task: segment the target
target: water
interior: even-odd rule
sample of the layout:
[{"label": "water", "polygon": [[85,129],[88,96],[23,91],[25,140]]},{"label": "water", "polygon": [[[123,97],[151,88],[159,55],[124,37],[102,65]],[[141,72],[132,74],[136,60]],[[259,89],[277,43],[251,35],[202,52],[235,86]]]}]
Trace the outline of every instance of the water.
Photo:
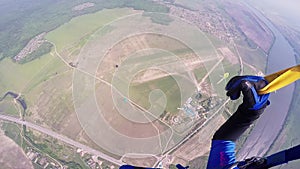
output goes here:
[{"label": "water", "polygon": [[6,98],[8,96],[10,96],[16,99],[22,107],[24,112],[26,111],[27,107],[27,105],[24,99],[18,96],[20,95],[13,92],[9,91],[1,98],[0,97],[0,102]]}]

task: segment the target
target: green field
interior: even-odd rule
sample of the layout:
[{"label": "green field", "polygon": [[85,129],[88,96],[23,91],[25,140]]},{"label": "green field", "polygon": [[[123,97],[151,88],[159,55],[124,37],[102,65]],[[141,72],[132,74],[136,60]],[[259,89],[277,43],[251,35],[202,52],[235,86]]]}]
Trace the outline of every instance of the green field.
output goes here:
[{"label": "green field", "polygon": [[159,89],[165,94],[167,102],[166,109],[167,112],[170,112],[176,114],[178,111],[177,107],[181,107],[181,99],[180,90],[177,84],[175,79],[171,76],[167,76],[167,77],[162,78],[155,80],[154,80],[140,84],[131,84],[129,88],[129,95],[132,100],[137,103],[141,106],[146,109],[149,109],[151,105],[149,101],[149,97],[152,90]]},{"label": "green field", "polygon": [[21,112],[22,114],[22,109],[20,105],[17,102],[16,104],[12,98],[7,98],[5,99],[4,100],[0,102],[0,114],[7,114],[11,116],[21,117],[20,116]]},{"label": "green field", "polygon": [[[0,62],[0,77],[1,75],[0,82],[0,92],[2,96],[5,93],[9,90],[15,91],[16,92],[20,92],[24,91],[24,88],[27,87],[28,83],[32,83],[34,84],[39,83],[31,80],[38,77],[36,77],[39,72],[42,75],[38,78],[42,78],[44,81],[48,76],[52,75],[47,71],[51,70],[55,70],[57,68],[56,64],[60,64],[61,61],[57,58],[52,56],[48,54],[43,57],[26,64],[18,64],[13,62],[9,59],[5,59]],[[46,67],[50,65],[52,67],[47,70],[42,70]],[[40,82],[41,80],[38,81]]]},{"label": "green field", "polygon": [[[1,27],[0,38],[0,59],[7,57],[13,57],[34,37],[43,32],[49,32],[54,29],[69,21],[74,17],[98,11],[103,9],[122,8],[131,8],[148,12],[161,12],[166,13],[170,10],[166,7],[149,0],[117,0],[103,1],[91,0],[93,1],[81,0],[75,1],[63,0],[58,2],[54,2],[51,0],[47,0],[36,3],[32,3],[25,1],[15,3],[9,0],[5,0],[1,2],[0,12],[1,16],[0,23]],[[94,3],[93,7],[78,11],[71,10],[76,6],[86,2]]]},{"label": "green field", "polygon": [[10,123],[1,123],[2,125],[1,129],[4,131],[5,135],[12,139],[12,140],[20,146],[21,146],[22,140],[24,138],[22,138],[20,133],[22,132],[22,128],[21,128],[22,126],[21,125],[17,125]]},{"label": "green field", "polygon": [[[55,84],[54,82],[69,80],[69,83],[72,72],[59,57],[55,54],[54,48],[51,53],[45,55],[40,58],[25,64],[18,64],[9,59],[5,59],[0,62],[0,95],[2,95],[8,91],[13,91],[17,93],[22,93],[25,97],[26,101],[29,105],[31,109],[33,105],[38,106],[37,102],[40,98],[40,94],[44,91],[52,92],[49,89],[57,88],[64,93],[65,88],[58,88],[60,84]],[[75,43],[80,43],[83,37],[87,34],[89,34],[109,22],[119,17],[132,13],[133,10],[123,8],[123,9],[104,10],[93,14],[81,16],[74,19],[48,34],[46,38],[55,44],[60,49],[73,45]],[[45,108],[51,107],[60,102],[59,99],[55,101],[53,100],[51,105],[47,105]],[[69,102],[64,104],[72,105],[71,99]],[[61,93],[54,92],[54,95],[61,95]],[[50,119],[53,118],[49,112]],[[52,95],[53,99],[58,98]],[[65,76],[66,72],[69,76]],[[61,109],[63,113],[64,109]],[[71,93],[66,94],[70,95]]]},{"label": "green field", "polygon": [[115,9],[106,9],[92,14],[80,16],[73,19],[71,21],[52,31],[47,34],[46,39],[50,41],[56,45],[58,51],[60,52],[65,48],[71,47],[71,46],[76,44],[82,42],[82,39],[86,37],[89,38],[91,34],[92,34],[97,30],[106,24],[119,18],[123,16],[125,16],[134,13],[134,11],[127,8],[117,8]]},{"label": "green field", "polygon": [[[73,105],[72,94],[72,78],[73,70],[58,57],[53,47],[51,53],[45,55],[28,63],[20,64],[14,63],[11,59],[7,58],[3,59],[0,63],[0,94],[2,95],[9,91],[11,91],[22,94],[28,106],[25,118],[26,120],[51,129],[68,137],[102,151],[83,131],[77,119]],[[107,23],[115,19],[136,12],[128,8],[118,8],[116,9],[105,10],[88,15],[84,15],[74,19],[55,30],[49,33],[46,37],[50,42],[54,43],[59,50],[60,54],[65,58],[63,50],[74,46],[80,50],[92,33]],[[15,107],[11,102],[4,101],[0,103],[1,109],[9,115],[13,115],[17,116],[18,112]],[[50,155],[55,148],[54,145],[40,146],[41,150]],[[7,131],[8,135],[16,140],[20,144],[19,138],[15,138],[17,133],[13,131]],[[34,134],[36,139],[43,139],[44,136]],[[3,126],[8,130],[14,129],[13,127],[9,127]],[[74,164],[66,162],[70,166]],[[82,160],[80,166],[84,166]],[[61,158],[63,154],[57,157]]]}]

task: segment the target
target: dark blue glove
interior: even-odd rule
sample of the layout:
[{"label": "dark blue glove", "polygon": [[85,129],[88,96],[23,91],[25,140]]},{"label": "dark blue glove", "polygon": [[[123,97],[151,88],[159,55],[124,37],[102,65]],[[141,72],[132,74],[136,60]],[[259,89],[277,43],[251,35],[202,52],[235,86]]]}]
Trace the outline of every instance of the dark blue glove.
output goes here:
[{"label": "dark blue glove", "polygon": [[258,110],[269,104],[268,97],[269,99],[270,94],[268,94],[260,95],[256,92],[261,89],[269,83],[262,77],[258,76],[235,76],[230,80],[226,86],[227,94],[232,100],[235,100],[239,98],[242,91],[243,95],[243,106],[244,106],[250,110]]},{"label": "dark blue glove", "polygon": [[265,158],[256,157],[252,157],[252,158],[247,159],[244,161],[238,163],[237,168],[242,169],[267,169],[270,167],[267,167],[267,159]]}]

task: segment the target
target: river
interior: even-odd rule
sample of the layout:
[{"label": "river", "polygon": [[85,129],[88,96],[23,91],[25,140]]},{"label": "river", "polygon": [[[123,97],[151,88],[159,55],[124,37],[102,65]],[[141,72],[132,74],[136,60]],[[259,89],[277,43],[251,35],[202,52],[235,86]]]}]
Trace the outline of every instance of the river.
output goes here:
[{"label": "river", "polygon": [[22,107],[23,109],[23,117],[27,108],[27,105],[25,101],[22,97],[20,97],[18,96],[20,95],[13,92],[9,91],[2,97],[0,97],[0,102],[6,98],[8,96],[10,96],[16,99]]},{"label": "river", "polygon": [[[252,131],[248,137],[242,149],[238,153],[238,160],[254,156],[264,156],[267,152],[281,130],[285,122],[289,109],[291,102],[295,86],[296,85],[292,84],[280,90],[279,89],[276,93],[272,93],[270,97],[271,104],[257,122]],[[253,12],[269,27],[275,36],[275,40],[273,45],[269,52],[267,65],[266,70],[266,74],[268,74],[296,65],[296,62],[293,49],[283,35],[279,31],[261,12],[254,8],[248,5]]]}]

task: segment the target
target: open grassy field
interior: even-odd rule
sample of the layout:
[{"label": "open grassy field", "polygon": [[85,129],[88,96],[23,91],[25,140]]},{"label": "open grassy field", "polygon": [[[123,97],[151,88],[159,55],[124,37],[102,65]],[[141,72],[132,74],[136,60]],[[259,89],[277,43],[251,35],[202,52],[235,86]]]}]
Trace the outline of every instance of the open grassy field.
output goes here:
[{"label": "open grassy field", "polygon": [[13,116],[20,117],[22,111],[22,107],[17,103],[13,101],[15,100],[11,98],[8,98],[0,102],[0,113],[3,114],[7,114]]},{"label": "open grassy field", "polygon": [[7,123],[3,122],[2,124],[1,122],[1,129],[3,130],[5,135],[11,139],[17,144],[20,146],[21,146],[22,140],[21,134],[20,134],[22,131],[22,126],[20,125],[16,125],[11,123]]},{"label": "open grassy field", "polygon": [[[5,59],[0,62],[1,77],[0,82],[1,86],[0,91],[3,94],[9,90],[25,95],[25,99],[29,106],[28,117],[26,118],[30,121],[35,122],[62,132],[70,137],[75,139],[78,134],[81,131],[73,108],[71,88],[72,78],[72,71],[55,53],[54,48],[51,53],[33,61],[22,65],[14,63],[9,59]],[[134,12],[133,10],[124,8],[120,9],[104,10],[93,14],[81,16],[74,19],[48,34],[46,38],[50,41],[55,44],[57,48],[62,49],[77,43],[80,43],[84,36],[91,33],[105,24],[117,18]],[[78,130],[73,129],[79,126]],[[69,121],[70,125],[66,125]]]},{"label": "open grassy field", "polygon": [[151,81],[140,84],[132,84],[129,89],[129,98],[131,99],[138,104],[146,109],[149,109],[151,105],[149,102],[149,98],[151,90],[160,89],[165,95],[167,100],[167,104],[165,110],[172,113],[176,114],[179,110],[177,108],[181,107],[181,99],[180,90],[177,84],[175,79],[170,76],[166,77]]},{"label": "open grassy field", "polygon": [[256,69],[258,71],[260,71],[265,72],[267,60],[267,57],[265,53],[260,49],[259,48],[253,49],[245,47],[241,47],[241,45],[238,49],[242,58],[245,63],[250,65]]},{"label": "open grassy field", "polygon": [[[79,71],[74,73],[75,79],[73,85],[75,92],[75,101],[79,116],[84,121],[83,124],[89,128],[88,134],[93,135],[97,129],[104,131],[95,136],[94,140],[103,144],[111,149],[123,153],[127,151],[131,152],[135,150],[138,152],[158,152],[164,150],[166,146],[170,146],[181,140],[184,135],[189,132],[183,129],[192,127],[192,121],[188,118],[186,114],[181,115],[184,122],[190,122],[187,125],[181,124],[179,132],[184,131],[183,135],[178,135],[171,137],[170,127],[147,115],[148,112],[141,111],[140,107],[149,108],[150,101],[153,93],[159,90],[164,93],[168,103],[166,108],[170,111],[178,112],[177,108],[180,106],[195,92],[197,83],[193,83],[188,72],[192,72],[197,68],[204,68],[204,65],[209,57],[215,57],[211,64],[217,60],[214,49],[203,34],[198,30],[186,31],[188,35],[183,35],[177,32],[182,25],[187,29],[192,29],[190,25],[179,24],[179,21],[175,19],[167,25],[154,24],[147,16],[140,15],[136,15],[131,19],[120,20],[116,23],[112,23],[109,27],[115,28],[104,34],[101,29],[91,36],[93,37],[86,45],[83,51],[79,54],[78,67],[92,74],[96,71],[96,79]],[[142,138],[146,141],[139,143],[135,138]],[[180,94],[179,85],[188,87],[182,89]],[[147,140],[147,147],[137,148],[146,144]],[[182,79],[178,83],[176,76]],[[131,27],[128,25],[135,25],[138,27]],[[98,106],[93,106],[95,101]],[[114,146],[118,143],[118,147]],[[185,96],[178,96],[181,94]]]},{"label": "open grassy field", "polygon": [[[69,21],[74,17],[95,12],[103,9],[122,8],[132,8],[137,10],[141,10],[149,12],[157,12],[168,13],[168,8],[155,2],[148,0],[124,0],[96,1],[94,0],[90,1],[84,0],[72,1],[64,0],[57,2],[47,0],[37,3],[31,3],[31,1],[27,1],[16,3],[9,0],[1,1],[0,13],[2,17],[0,20],[0,24],[3,29],[0,33],[0,60],[6,57],[13,57],[35,36],[43,32],[49,32],[54,29]],[[92,3],[92,7],[81,9],[75,9],[80,5],[87,2]],[[14,37],[10,35],[14,33]]]},{"label": "open grassy field", "polygon": [[[188,162],[198,157],[207,157],[209,152],[211,141],[211,139],[213,134],[214,133],[210,131],[215,131],[225,120],[221,113],[220,113],[204,126],[202,130],[196,134],[190,139],[182,146],[176,150],[173,154],[176,157],[172,163],[174,164],[180,162],[176,160],[183,160],[187,166]],[[206,164],[207,163],[202,163],[200,164],[202,168],[205,168]]]},{"label": "open grassy field", "polygon": [[63,49],[68,48],[73,45],[79,42],[82,42],[82,39],[86,36],[91,37],[89,36],[104,25],[117,19],[123,16],[125,16],[139,11],[130,10],[127,8],[116,8],[114,9],[105,9],[95,13],[87,15],[85,15],[74,18],[68,22],[56,29],[52,31],[47,34],[46,39],[50,41],[56,45],[57,49],[58,52],[62,52]]},{"label": "open grassy field", "polygon": [[1,95],[5,94],[7,90],[11,90],[17,92],[21,92],[23,88],[36,74],[36,72],[38,72],[54,58],[54,57],[49,54],[46,56],[26,64],[21,65],[13,62],[9,59],[5,59],[0,62],[0,77],[1,75],[0,84],[1,84],[0,91]]},{"label": "open grassy field", "polygon": [[[192,70],[196,67],[203,68],[201,59],[196,57],[192,50],[179,41],[170,37],[152,33],[153,34],[148,33],[137,36],[129,37],[114,45],[109,51],[110,51],[103,59],[98,68],[98,72],[97,77],[104,79],[112,84],[126,96],[128,91],[128,97],[141,106],[146,109],[150,108],[149,96],[152,90],[159,89],[165,94],[167,102],[166,111],[174,113],[178,112],[177,108],[181,106],[182,101],[178,81],[179,76],[187,76],[186,71]],[[120,66],[120,68],[116,68],[116,64]],[[172,76],[178,76],[176,79]],[[183,64],[187,66],[185,68]]]},{"label": "open grassy field", "polygon": [[[73,70],[61,60],[55,52],[55,47],[52,52],[40,58],[28,63],[20,65],[15,63],[8,59],[5,59],[0,62],[1,77],[0,82],[0,91],[2,95],[9,90],[18,93],[22,93],[29,107],[25,119],[29,121],[53,130],[75,140],[88,145],[94,148],[99,149],[98,145],[95,144],[83,130],[78,120],[73,106],[72,91],[72,76]],[[62,49],[68,48],[75,44],[81,44],[77,46],[78,50],[84,46],[83,40],[90,37],[88,36],[105,24],[119,17],[136,12],[136,11],[126,8],[120,9],[105,10],[101,12],[83,16],[85,18],[80,18],[71,21],[69,27],[67,23],[56,31],[49,33],[49,40]],[[8,110],[10,115],[17,113],[11,103],[3,102],[1,104],[1,110]],[[39,137],[44,137],[40,135],[36,135]]]},{"label": "open grassy field", "polygon": [[130,105],[131,104],[127,101],[117,99],[112,100],[113,97],[109,87],[102,84],[97,85],[96,93],[97,101],[102,114],[106,120],[108,124],[120,133],[126,135],[127,137],[140,138],[144,138],[153,137],[158,134],[157,128],[161,133],[169,128],[159,121],[154,121],[152,125],[151,120],[146,119],[144,115],[139,111],[134,109],[134,106]]}]

